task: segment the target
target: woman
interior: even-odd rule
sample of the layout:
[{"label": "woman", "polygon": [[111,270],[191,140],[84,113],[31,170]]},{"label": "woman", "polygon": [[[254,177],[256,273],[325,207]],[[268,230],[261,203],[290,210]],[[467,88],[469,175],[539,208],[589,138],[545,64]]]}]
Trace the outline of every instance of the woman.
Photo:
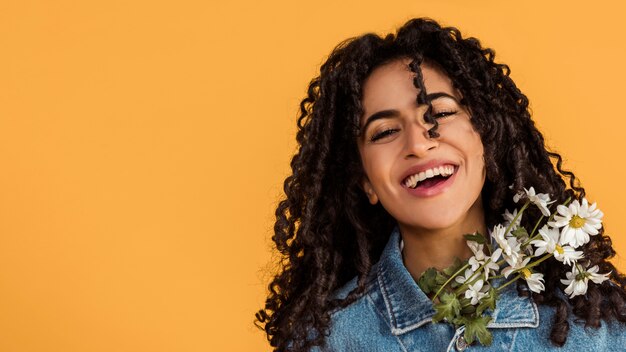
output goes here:
[{"label": "woman", "polygon": [[[301,102],[297,139],[300,148],[291,163],[293,174],[284,181],[285,199],[277,206],[274,241],[283,256],[281,269],[272,282],[265,308],[256,314],[276,351],[338,350],[433,351],[467,347],[462,330],[445,323],[433,323],[433,302],[416,283],[429,266],[442,270],[459,258],[465,260],[473,254],[462,235],[476,232],[487,234],[506,210],[516,207],[513,198],[528,186],[551,196],[557,204],[583,199],[586,190],[579,186],[573,173],[562,169],[560,155],[546,150],[542,136],[531,119],[527,99],[509,77],[509,67],[494,62],[494,52],[472,38],[464,38],[456,28],[444,28],[430,19],[413,19],[385,38],[369,34],[343,42],[334,50],[310,84],[307,97]],[[562,292],[567,288],[561,281],[570,270],[552,258],[534,268],[544,274],[545,286],[541,293],[531,292],[523,280],[501,293],[489,327],[493,335],[492,350],[541,350],[560,346],[569,351],[586,346],[626,346],[626,279],[607,259],[615,254],[610,240],[601,229],[581,248],[589,266],[596,265],[609,279],[572,298]],[[531,227],[542,215],[541,209],[527,208],[520,224]]]}]

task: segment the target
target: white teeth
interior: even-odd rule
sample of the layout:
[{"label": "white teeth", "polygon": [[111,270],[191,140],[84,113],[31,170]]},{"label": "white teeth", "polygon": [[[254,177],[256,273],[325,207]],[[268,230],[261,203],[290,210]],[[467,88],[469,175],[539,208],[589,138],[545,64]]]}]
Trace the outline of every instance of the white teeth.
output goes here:
[{"label": "white teeth", "polygon": [[405,186],[409,188],[414,188],[419,180],[419,176],[416,174],[407,178],[407,179],[405,182]]},{"label": "white teeth", "polygon": [[447,166],[442,166],[423,171],[417,174],[412,175],[407,178],[404,185],[410,188],[415,188],[417,183],[429,178],[439,175],[446,177],[452,175],[454,172],[454,166],[446,165]]}]

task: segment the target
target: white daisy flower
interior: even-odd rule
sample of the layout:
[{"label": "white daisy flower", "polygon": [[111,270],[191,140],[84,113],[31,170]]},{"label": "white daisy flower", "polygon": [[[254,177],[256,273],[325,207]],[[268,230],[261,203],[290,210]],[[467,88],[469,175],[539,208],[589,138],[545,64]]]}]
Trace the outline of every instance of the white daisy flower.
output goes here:
[{"label": "white daisy flower", "polygon": [[496,272],[499,270],[499,266],[498,266],[497,262],[500,257],[502,253],[502,249],[498,248],[493,252],[491,256],[486,258],[488,260],[483,268],[485,275],[485,280],[488,280],[491,271]]},{"label": "white daisy flower", "polygon": [[567,265],[571,265],[576,261],[583,257],[583,251],[576,251],[572,246],[561,246],[559,243],[560,234],[558,229],[548,227],[544,225],[539,231],[539,233],[544,240],[534,240],[529,242],[536,247],[534,256],[539,256],[545,253],[550,253],[559,261]]},{"label": "white daisy flower", "polygon": [[599,269],[597,265],[587,269],[583,269],[580,265],[572,265],[572,271],[566,273],[566,279],[560,279],[561,283],[567,286],[564,291],[567,294],[572,298],[578,295],[582,295],[586,294],[588,286],[588,281],[591,280],[595,283],[599,284],[607,280],[610,273],[604,274],[598,274]]},{"label": "white daisy flower", "polygon": [[575,251],[574,247],[568,246],[562,246],[557,245],[556,250],[554,254],[555,259],[567,265],[573,265],[577,261],[583,258],[583,251]]},{"label": "white daisy flower", "polygon": [[[504,226],[507,227],[511,224],[517,215],[519,210],[515,209],[512,213],[507,209],[506,209],[504,214],[502,214],[502,215],[505,220]],[[520,225],[522,217],[521,213],[511,228],[511,230],[513,230],[517,229]]]},{"label": "white daisy flower", "polygon": [[492,229],[491,235],[498,245],[498,247],[502,249],[502,255],[503,257],[509,265],[514,266],[520,260],[520,256],[525,256],[520,249],[521,244],[516,237],[512,236],[506,236],[505,234],[506,228],[503,226],[498,224]]},{"label": "white daisy flower", "polygon": [[513,201],[516,203],[518,203],[521,198],[523,197],[524,193],[524,192],[519,191],[521,192],[516,193],[513,197]]},{"label": "white daisy flower", "polygon": [[499,224],[492,229],[491,235],[502,250],[504,254],[508,255],[512,255],[515,250],[516,246],[519,247],[517,240],[514,236],[508,236],[505,233],[506,229],[503,225]]},{"label": "white daisy flower", "polygon": [[476,257],[478,256],[471,256],[468,262],[471,268],[471,270],[476,271],[483,263],[484,265],[484,255],[482,259],[482,260]]},{"label": "white daisy flower", "polygon": [[522,260],[518,260],[514,263],[507,267],[502,270],[501,272],[505,278],[506,278],[515,271],[523,269],[529,262],[531,259],[531,257],[528,257]]},{"label": "white daisy flower", "polygon": [[483,259],[484,257],[484,245],[482,244],[480,244],[474,241],[467,241],[467,244],[475,256],[481,256]]},{"label": "white daisy flower", "polygon": [[521,270],[522,277],[524,278],[527,283],[530,290],[536,293],[539,293],[545,289],[543,281],[544,281],[543,274],[539,273],[533,273],[528,269],[526,268]]},{"label": "white daisy flower", "polygon": [[[544,216],[550,216],[550,212],[547,206],[555,201],[550,201],[550,198],[548,194],[540,193],[535,193],[533,186],[528,189],[524,188],[525,194],[529,201],[537,206],[541,211]],[[513,200],[516,204],[524,195],[524,193],[520,192],[513,196]]]},{"label": "white daisy flower", "polygon": [[461,284],[465,283],[474,273],[474,272],[471,268],[467,268],[469,269],[466,269],[463,275],[460,275],[455,277],[455,281]]},{"label": "white daisy flower", "polygon": [[609,277],[608,277],[611,272],[604,274],[598,274],[599,267],[596,265],[586,270],[588,275],[589,275],[589,279],[595,283],[600,284],[605,281],[609,279]]},{"label": "white daisy flower", "polygon": [[514,267],[521,263],[525,256],[525,254],[521,252],[512,252],[512,254],[510,255],[503,254],[503,257],[508,265]]},{"label": "white daisy flower", "polygon": [[556,250],[556,246],[558,245],[560,234],[558,229],[547,227],[549,226],[544,225],[539,231],[539,233],[544,240],[534,240],[529,243],[533,245],[537,248],[535,251],[534,256],[538,256],[547,253],[552,253]]},{"label": "white daisy flower", "polygon": [[484,285],[483,280],[479,280],[472,285],[469,285],[465,293],[465,298],[471,299],[470,304],[475,305],[483,298],[487,295],[487,291],[489,290],[489,285]]},{"label": "white daisy flower", "polygon": [[567,286],[564,291],[571,298],[572,298],[578,295],[583,295],[587,292],[588,277],[579,271],[579,265],[572,265],[572,271],[566,273],[566,279],[560,279],[561,283]]},{"label": "white daisy flower", "polygon": [[486,256],[484,250],[484,245],[473,241],[467,241],[468,245],[474,254],[469,260],[469,264],[472,271],[476,271],[480,266],[482,266],[489,257]]},{"label": "white daisy flower", "polygon": [[589,242],[590,236],[597,235],[602,225],[603,212],[596,208],[596,202],[590,206],[584,197],[581,204],[575,199],[568,207],[561,205],[557,206],[558,215],[554,215],[554,221],[548,224],[561,229],[561,234],[560,243],[569,245],[576,248]]}]

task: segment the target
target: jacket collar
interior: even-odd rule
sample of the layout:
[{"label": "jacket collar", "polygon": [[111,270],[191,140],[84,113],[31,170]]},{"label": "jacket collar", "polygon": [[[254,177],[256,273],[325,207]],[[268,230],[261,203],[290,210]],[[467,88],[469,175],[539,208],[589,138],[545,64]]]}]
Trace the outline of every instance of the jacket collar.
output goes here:
[{"label": "jacket collar", "polygon": [[[400,234],[397,226],[393,231],[383,252],[376,271],[377,281],[385,307],[380,310],[386,312],[390,325],[392,334],[399,335],[410,331],[430,322],[435,312],[431,301],[415,282],[403,263],[400,245]],[[509,285],[500,295],[497,306],[492,315],[493,319],[487,327],[494,328],[537,327],[539,323],[539,316],[536,304],[528,297],[519,297],[513,285]]]}]

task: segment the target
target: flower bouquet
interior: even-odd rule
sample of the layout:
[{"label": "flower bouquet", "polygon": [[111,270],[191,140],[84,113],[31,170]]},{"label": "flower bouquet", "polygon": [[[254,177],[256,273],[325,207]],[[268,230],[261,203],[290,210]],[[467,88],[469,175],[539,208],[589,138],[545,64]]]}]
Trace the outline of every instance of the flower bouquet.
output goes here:
[{"label": "flower bouquet", "polygon": [[[492,318],[486,312],[495,309],[500,292],[507,286],[521,279],[525,281],[531,291],[538,293],[544,290],[544,279],[543,274],[534,270],[538,265],[551,257],[571,268],[561,282],[565,287],[564,292],[571,298],[586,293],[589,280],[598,285],[608,279],[608,274],[598,274],[598,266],[588,267],[582,251],[576,250],[590,241],[590,237],[599,234],[603,214],[594,204],[590,205],[586,199],[569,201],[557,206],[555,212],[551,213],[547,206],[554,203],[547,194],[537,193],[532,187],[514,196],[514,202],[525,201],[519,210],[515,209],[512,213],[507,210],[504,215],[505,223],[494,226],[489,239],[479,233],[465,235],[466,242],[474,255],[464,262],[456,259],[453,265],[441,271],[431,268],[427,269],[418,280],[418,285],[434,302],[435,314],[432,322],[447,321],[458,327],[465,326],[464,337],[467,343],[472,343],[477,340],[484,345],[491,345],[492,336],[487,327]],[[530,231],[520,225],[523,213],[530,205],[538,207],[542,215]],[[503,279],[501,285],[496,288],[493,284],[495,279]]]}]

